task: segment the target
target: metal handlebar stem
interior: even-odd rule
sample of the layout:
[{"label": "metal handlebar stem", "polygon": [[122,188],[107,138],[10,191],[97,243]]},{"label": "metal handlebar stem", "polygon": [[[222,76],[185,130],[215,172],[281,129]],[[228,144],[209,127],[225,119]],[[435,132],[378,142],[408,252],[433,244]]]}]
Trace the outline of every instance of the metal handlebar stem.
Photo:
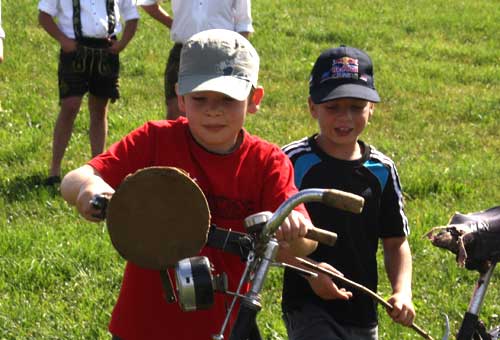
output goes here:
[{"label": "metal handlebar stem", "polygon": [[245,296],[241,298],[241,304],[239,312],[230,337],[230,340],[237,340],[262,339],[256,325],[256,315],[262,309],[261,302],[260,291],[261,291],[270,267],[274,261],[278,251],[279,245],[275,238],[271,238],[267,243],[261,255],[255,257],[254,263],[250,266],[254,269],[250,273],[252,276],[250,289]]},{"label": "metal handlebar stem", "polygon": [[246,296],[251,300],[256,300],[262,288],[270,267],[274,261],[278,252],[279,244],[273,237],[268,243],[265,249],[262,257],[257,259],[256,268],[252,281],[252,285],[249,292]]}]

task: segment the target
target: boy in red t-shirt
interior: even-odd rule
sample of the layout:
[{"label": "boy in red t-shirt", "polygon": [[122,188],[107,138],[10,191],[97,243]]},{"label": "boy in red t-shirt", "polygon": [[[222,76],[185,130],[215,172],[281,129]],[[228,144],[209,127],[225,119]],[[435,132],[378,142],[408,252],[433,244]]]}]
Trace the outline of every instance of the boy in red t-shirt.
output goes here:
[{"label": "boy in red t-shirt", "polygon": [[[99,221],[93,215],[98,212],[88,203],[95,194],[111,195],[127,175],[147,166],[173,166],[187,171],[197,182],[206,196],[209,203],[212,224],[243,232],[243,219],[256,212],[273,211],[286,199],[297,192],[293,179],[293,169],[289,160],[277,146],[247,133],[243,126],[246,113],[256,113],[264,94],[263,88],[257,85],[259,62],[258,54],[249,42],[239,34],[228,30],[210,30],[196,34],[187,41],[182,50],[178,85],[179,105],[186,115],[174,121],[149,122],[130,133],[104,153],[94,158],[87,164],[67,174],[61,185],[61,192],[66,201],[76,206],[82,216],[91,221]],[[218,293],[213,308],[207,311],[183,312],[177,304],[168,304],[163,297],[159,271],[145,269],[128,262],[126,268],[120,295],[113,312],[109,328],[115,339],[131,340],[138,339],[208,339],[220,330],[230,298]],[[317,244],[303,237],[312,225],[303,206],[299,206],[286,220],[276,234],[277,239],[299,256],[313,252]],[[243,271],[243,265],[238,257],[205,246],[200,254],[208,257],[216,269],[228,274],[229,290],[234,292]]]}]

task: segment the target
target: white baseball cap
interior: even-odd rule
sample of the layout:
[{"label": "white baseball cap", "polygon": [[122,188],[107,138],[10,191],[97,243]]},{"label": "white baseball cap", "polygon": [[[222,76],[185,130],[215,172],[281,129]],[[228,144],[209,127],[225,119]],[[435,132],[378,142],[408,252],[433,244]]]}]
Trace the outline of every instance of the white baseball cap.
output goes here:
[{"label": "white baseball cap", "polygon": [[178,94],[183,95],[194,92],[205,91],[212,91],[219,92],[240,101],[245,100],[248,96],[252,88],[257,86],[259,66],[259,56],[252,44],[240,34],[233,31],[222,29],[212,29],[195,34],[186,41],[181,51],[178,84]]}]

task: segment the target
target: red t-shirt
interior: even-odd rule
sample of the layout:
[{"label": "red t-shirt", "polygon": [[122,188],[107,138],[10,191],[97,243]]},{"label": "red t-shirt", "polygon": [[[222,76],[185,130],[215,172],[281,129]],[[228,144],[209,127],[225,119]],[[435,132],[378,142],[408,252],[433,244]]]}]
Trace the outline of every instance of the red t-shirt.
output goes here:
[{"label": "red t-shirt", "polygon": [[[244,231],[243,222],[244,218],[254,213],[268,210],[273,211],[285,200],[297,191],[293,181],[293,168],[289,160],[277,146],[249,134],[243,130],[244,138],[240,148],[227,155],[212,154],[196,143],[191,135],[185,117],[174,121],[163,121],[149,122],[130,133],[104,153],[89,162],[101,175],[105,181],[115,188],[120,184],[126,175],[144,167],[155,166],[171,166],[180,168],[188,172],[191,178],[195,179],[206,196],[210,207],[211,223],[237,231]],[[168,304],[164,298],[159,272],[141,268],[129,262],[126,267],[120,294],[114,309],[109,328],[113,334],[125,340],[162,339],[190,340],[207,339],[220,331],[231,297],[217,293],[214,305],[211,309],[205,311],[183,312],[177,303]],[[202,256],[207,256],[217,272],[227,272],[230,291],[236,291],[244,266],[239,257],[206,246],[201,252]],[[308,216],[302,205],[297,209]]]}]

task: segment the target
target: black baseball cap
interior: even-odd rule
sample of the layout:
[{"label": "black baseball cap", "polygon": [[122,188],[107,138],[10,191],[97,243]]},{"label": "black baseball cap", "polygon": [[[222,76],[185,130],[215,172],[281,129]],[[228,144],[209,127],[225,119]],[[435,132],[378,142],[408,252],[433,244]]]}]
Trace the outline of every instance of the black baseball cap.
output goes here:
[{"label": "black baseball cap", "polygon": [[380,98],[374,86],[373,64],[369,56],[364,52],[356,48],[345,46],[341,46],[323,51],[317,59],[312,70],[309,86],[309,90],[312,101],[317,104],[336,99],[343,98],[354,98],[366,100],[372,102],[380,102]]}]

